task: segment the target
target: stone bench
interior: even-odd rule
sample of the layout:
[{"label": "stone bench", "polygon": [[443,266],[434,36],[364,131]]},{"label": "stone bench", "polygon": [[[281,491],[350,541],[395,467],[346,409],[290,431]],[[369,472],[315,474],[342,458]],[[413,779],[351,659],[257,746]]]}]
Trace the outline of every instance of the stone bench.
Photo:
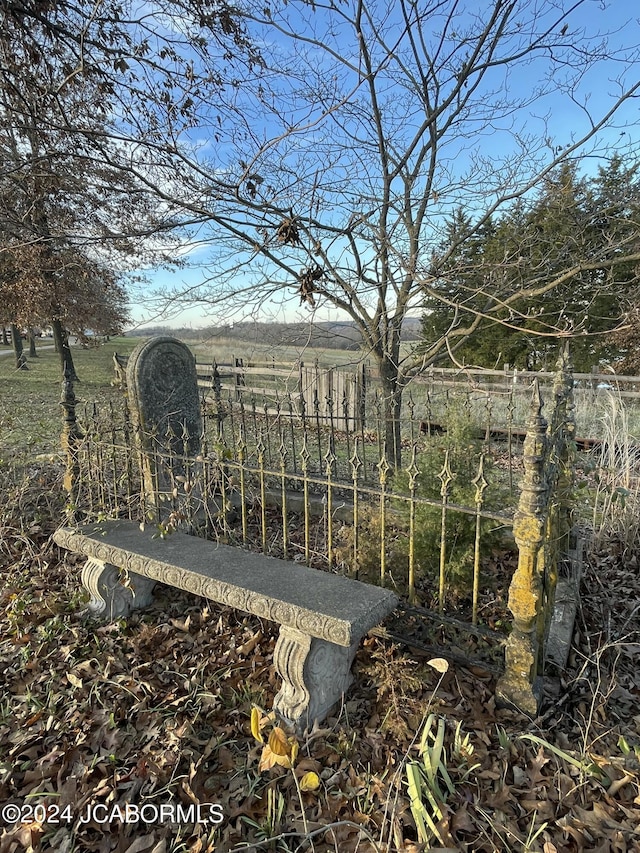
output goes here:
[{"label": "stone bench", "polygon": [[[111,619],[128,615],[130,611],[150,605],[154,583],[158,581],[281,624],[273,663],[283,682],[273,704],[280,717],[300,730],[323,718],[342,697],[352,682],[350,668],[362,636],[393,610],[398,600],[393,593],[358,581],[177,532],[160,539],[154,527],[142,531],[137,523],[128,521],[106,521],[76,529],[62,527],[52,537],[58,545],[89,558],[82,571],[82,582],[91,595],[90,612]],[[126,586],[121,582],[123,573],[128,579]]]}]

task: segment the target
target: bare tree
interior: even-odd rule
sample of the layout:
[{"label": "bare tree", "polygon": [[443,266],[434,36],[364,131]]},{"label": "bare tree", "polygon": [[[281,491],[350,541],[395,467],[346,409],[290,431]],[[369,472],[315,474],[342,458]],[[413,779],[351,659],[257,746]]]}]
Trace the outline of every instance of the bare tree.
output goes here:
[{"label": "bare tree", "polygon": [[[134,248],[131,239],[116,235],[112,227],[126,223],[127,204],[122,199],[122,186],[108,181],[108,171],[88,165],[77,139],[74,154],[62,150],[51,133],[37,124],[38,112],[34,111],[32,121],[17,127],[6,123],[0,134],[0,152],[7,171],[0,178],[0,232],[2,236],[1,255],[0,295],[4,312],[9,311],[11,320],[22,325],[51,325],[63,368],[76,379],[72,355],[68,342],[68,332],[107,325],[113,330],[122,326],[127,315],[125,293],[120,283],[123,261]],[[0,114],[6,117],[5,103],[0,102]],[[105,227],[109,230],[109,238],[103,236]]]},{"label": "bare tree", "polygon": [[[166,189],[172,185],[172,169],[148,154],[161,145],[165,153],[173,150],[172,136],[192,126],[197,101],[219,91],[222,80],[216,63],[226,52],[245,51],[245,41],[233,12],[223,3],[200,0],[150,3],[142,11],[136,3],[111,1],[89,5],[61,1],[47,5],[36,0],[0,3],[0,252],[10,256],[6,266],[19,272],[0,281],[0,291],[12,304],[12,319],[51,323],[64,368],[75,375],[66,333],[88,326],[112,331],[121,326],[126,313],[121,279],[124,272],[157,263],[176,264],[167,254],[163,236],[185,227],[192,217],[166,200]],[[155,187],[163,187],[161,199]]]},{"label": "bare tree", "polygon": [[[608,13],[585,0],[567,3],[550,0],[492,0],[479,10],[458,0],[326,0],[322,2],[246,0],[242,30],[233,17],[217,17],[212,31],[230,35],[216,62],[185,2],[185,21],[167,5],[152,3],[148,16],[93,17],[66,3],[55,4],[67,17],[43,16],[41,4],[25,3],[47,39],[71,46],[76,62],[51,66],[65,86],[70,78],[95,75],[107,93],[117,93],[123,107],[106,117],[109,128],[97,135],[65,115],[69,130],[92,138],[103,162],[118,166],[165,205],[168,219],[210,249],[203,286],[167,296],[216,308],[302,303],[311,316],[328,305],[338,309],[358,326],[365,350],[378,364],[387,422],[387,452],[391,462],[400,460],[399,415],[403,390],[414,374],[447,353],[489,317],[505,322],[503,312],[548,296],[580,274],[640,260],[634,246],[625,239],[605,246],[597,257],[567,257],[564,267],[533,281],[505,275],[514,290],[496,290],[488,273],[472,299],[453,301],[454,322],[419,352],[400,346],[403,321],[426,297],[447,301],[441,273],[461,247],[454,241],[441,253],[448,215],[462,207],[469,223],[460,239],[471,240],[494,216],[518,199],[525,201],[553,169],[575,158],[634,152],[624,113],[639,92],[637,26],[633,20],[606,36]],[[505,257],[495,260],[495,275],[518,260]],[[566,119],[558,132],[553,111]],[[544,334],[569,334],[560,325]],[[106,144],[117,137],[120,149]],[[250,48],[261,44],[261,57]]]},{"label": "bare tree", "polygon": [[[394,2],[276,2],[250,7],[248,36],[270,47],[265,67],[237,89],[233,112],[219,128],[219,147],[176,146],[171,152],[182,207],[205,223],[198,236],[210,242],[210,276],[201,287],[184,293],[182,298],[212,306],[302,302],[311,314],[327,305],[340,309],[358,326],[366,352],[377,361],[385,405],[389,460],[399,461],[399,418],[402,392],[413,375],[445,354],[487,318],[501,318],[505,306],[517,312],[519,302],[542,299],[586,269],[608,269],[624,256],[629,263],[640,259],[635,247],[624,241],[605,247],[598,257],[567,257],[563,267],[531,283],[510,276],[511,290],[493,294],[489,277],[480,285],[487,298],[483,308],[477,298],[452,305],[457,320],[418,353],[400,345],[403,321],[426,296],[447,300],[441,286],[442,269],[460,248],[454,243],[440,253],[448,214],[461,207],[470,221],[462,239],[471,240],[498,211],[527,196],[561,163],[588,155],[593,158],[630,146],[622,118],[626,105],[640,93],[636,64],[640,55],[630,28],[611,40],[581,24],[581,13],[590,4],[494,0],[479,12],[454,0],[401,0]],[[555,135],[550,109],[572,111],[572,126]],[[610,82],[591,107],[591,89],[605,74]],[[555,326],[545,334],[568,334],[565,326]],[[495,269],[515,261],[501,257]]]}]

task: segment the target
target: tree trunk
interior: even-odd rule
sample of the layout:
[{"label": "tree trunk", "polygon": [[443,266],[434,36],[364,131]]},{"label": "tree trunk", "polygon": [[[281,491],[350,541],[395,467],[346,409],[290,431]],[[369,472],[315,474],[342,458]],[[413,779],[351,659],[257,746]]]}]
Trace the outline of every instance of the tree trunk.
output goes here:
[{"label": "tree trunk", "polygon": [[7,331],[7,329],[3,324],[2,329],[2,342],[4,346],[9,346],[10,344],[9,337]]},{"label": "tree trunk", "polygon": [[23,351],[22,339],[21,336],[20,331],[15,323],[11,323],[11,328],[13,348],[15,353],[16,369],[27,370],[28,368]]},{"label": "tree trunk", "polygon": [[401,439],[400,420],[402,397],[402,386],[398,380],[398,372],[396,367],[384,360],[379,363],[380,375],[380,380],[383,396],[384,435],[386,460],[393,469],[401,468]]},{"label": "tree trunk", "polygon": [[69,345],[67,333],[59,319],[56,318],[52,320],[52,326],[56,350],[59,354],[61,363],[63,376],[74,382],[80,381],[76,373],[72,355]]},{"label": "tree trunk", "polygon": [[29,328],[28,332],[29,348],[29,358],[37,358],[38,354],[36,350],[35,335],[33,329]]}]

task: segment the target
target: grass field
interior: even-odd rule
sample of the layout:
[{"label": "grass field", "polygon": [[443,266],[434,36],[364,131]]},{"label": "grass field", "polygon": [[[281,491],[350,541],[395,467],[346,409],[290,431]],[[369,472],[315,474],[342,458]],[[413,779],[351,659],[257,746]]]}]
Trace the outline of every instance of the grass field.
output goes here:
[{"label": "grass field", "polygon": [[208,364],[214,359],[219,363],[231,363],[234,357],[243,358],[245,362],[254,361],[264,361],[275,357],[276,361],[291,362],[302,361],[306,364],[312,364],[316,359],[323,365],[349,368],[357,366],[361,360],[360,352],[347,350],[292,346],[280,342],[276,346],[250,341],[231,340],[221,336],[204,340],[198,343],[188,342],[198,360]]},{"label": "grass field", "polygon": [[[58,356],[53,349],[40,349],[38,358],[28,361],[29,370],[17,372],[12,354],[0,356],[0,460],[8,462],[45,453],[58,452],[62,422],[62,411],[60,405],[62,386],[61,366]],[[138,338],[113,338],[110,342],[95,348],[84,349],[73,347],[73,356],[80,381],[75,387],[77,398],[82,401],[104,400],[116,393],[110,384],[114,376],[112,358],[114,351],[126,355],[135,347]]]},{"label": "grass field", "polygon": [[[39,358],[28,361],[29,371],[17,371],[12,354],[0,355],[0,459],[5,461],[45,453],[57,452],[62,424],[60,402],[62,388],[61,365],[53,348],[39,349]],[[121,392],[110,385],[114,378],[112,354],[128,355],[144,336],[134,337],[114,337],[108,342],[93,348],[73,348],[74,361],[80,380],[74,387],[79,404],[118,398]],[[264,360],[274,355],[274,348],[249,342],[239,347],[237,342],[217,339],[189,345],[198,361],[207,364],[215,358],[219,363],[230,362],[234,355],[248,360]],[[307,349],[303,354],[311,363],[317,358],[327,366],[354,363],[354,353],[333,350]],[[277,359],[292,361],[301,356],[301,350],[278,346]]]}]

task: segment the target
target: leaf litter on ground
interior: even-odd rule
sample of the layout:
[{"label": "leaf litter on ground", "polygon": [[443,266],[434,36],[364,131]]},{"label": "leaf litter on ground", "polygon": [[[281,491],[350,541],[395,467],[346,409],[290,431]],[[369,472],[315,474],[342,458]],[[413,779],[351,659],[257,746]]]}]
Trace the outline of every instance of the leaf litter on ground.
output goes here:
[{"label": "leaf litter on ground", "polygon": [[[7,499],[0,515],[0,805],[34,806],[31,819],[0,825],[0,853],[56,851],[186,853],[241,850],[324,851],[511,851],[640,851],[640,679],[638,675],[640,578],[636,563],[627,564],[612,550],[593,559],[583,578],[581,605],[568,669],[548,679],[541,716],[532,722],[495,705],[495,675],[452,662],[435,665],[427,652],[367,637],[357,655],[354,684],[342,706],[318,727],[300,737],[278,725],[268,713],[279,684],[272,664],[277,626],[177,591],[160,588],[150,609],[110,624],[99,624],[82,613],[78,560],[57,550],[48,538],[63,510],[58,480],[50,472],[34,471],[28,483]],[[442,732],[440,758],[451,786],[441,784],[435,832],[429,840],[420,839],[407,784],[407,764],[425,762],[419,748],[430,713]],[[187,815],[189,806],[219,805],[222,823],[81,821],[98,804],[110,810],[144,804],[180,804]],[[279,760],[262,760],[266,745]],[[263,720],[264,744],[255,738]]]}]

